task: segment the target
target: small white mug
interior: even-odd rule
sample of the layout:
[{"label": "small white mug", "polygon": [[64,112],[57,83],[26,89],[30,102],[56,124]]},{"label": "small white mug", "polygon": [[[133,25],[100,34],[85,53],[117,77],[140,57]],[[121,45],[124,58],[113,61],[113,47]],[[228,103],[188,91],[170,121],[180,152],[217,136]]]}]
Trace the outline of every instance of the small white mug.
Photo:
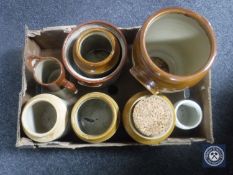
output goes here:
[{"label": "small white mug", "polygon": [[188,130],[196,128],[201,123],[202,119],[203,116],[201,107],[195,101],[189,100],[181,100],[174,104],[176,117],[176,127],[177,127],[184,130]]}]

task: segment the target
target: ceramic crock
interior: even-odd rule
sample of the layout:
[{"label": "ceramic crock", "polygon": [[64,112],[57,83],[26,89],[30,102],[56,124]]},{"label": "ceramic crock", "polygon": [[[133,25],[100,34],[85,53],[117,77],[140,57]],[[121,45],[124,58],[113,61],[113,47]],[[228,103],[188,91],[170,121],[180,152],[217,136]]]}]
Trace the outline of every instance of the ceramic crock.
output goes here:
[{"label": "ceramic crock", "polygon": [[169,8],[163,9],[151,15],[145,22],[138,32],[134,41],[132,53],[133,67],[129,70],[133,76],[153,94],[160,92],[172,92],[181,90],[192,86],[196,84],[206,75],[214,61],[216,54],[216,41],[214,32],[209,21],[200,15],[188,9],[173,7],[175,8]]}]

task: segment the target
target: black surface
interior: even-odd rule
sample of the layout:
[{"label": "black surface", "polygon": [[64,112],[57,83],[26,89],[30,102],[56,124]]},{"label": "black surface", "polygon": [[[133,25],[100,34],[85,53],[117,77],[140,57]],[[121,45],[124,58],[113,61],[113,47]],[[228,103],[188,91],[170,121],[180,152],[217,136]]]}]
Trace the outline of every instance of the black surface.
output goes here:
[{"label": "black surface", "polygon": [[[216,0],[196,1],[142,1],[138,0],[126,1],[48,1],[8,1],[0,0],[0,98],[0,174],[193,174],[233,174],[233,136],[232,132],[233,124],[233,82],[233,54],[232,50],[233,44],[233,2],[229,0],[220,1]],[[52,149],[32,150],[19,149],[15,148],[16,132],[16,122],[18,103],[18,94],[20,90],[21,78],[21,58],[24,39],[24,25],[27,24],[30,28],[37,29],[48,26],[52,26],[76,24],[95,19],[105,20],[119,26],[126,27],[141,25],[148,15],[155,11],[167,6],[178,6],[190,8],[208,18],[215,30],[218,43],[218,55],[216,61],[213,66],[213,77],[212,90],[214,135],[216,143],[226,144],[226,150],[227,167],[220,169],[204,169],[202,166],[202,143],[196,143],[191,146],[136,147],[112,148],[89,148],[77,150],[56,150]]]}]

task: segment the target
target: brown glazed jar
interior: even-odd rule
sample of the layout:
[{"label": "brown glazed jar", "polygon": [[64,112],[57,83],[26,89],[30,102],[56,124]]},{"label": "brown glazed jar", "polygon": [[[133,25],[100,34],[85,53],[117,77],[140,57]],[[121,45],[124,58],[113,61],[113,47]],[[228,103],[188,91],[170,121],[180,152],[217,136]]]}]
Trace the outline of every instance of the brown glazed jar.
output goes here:
[{"label": "brown glazed jar", "polygon": [[115,67],[119,60],[120,54],[120,48],[119,43],[117,39],[112,33],[105,29],[93,28],[94,29],[90,29],[86,30],[80,34],[80,36],[76,41],[73,47],[73,57],[76,64],[82,71],[91,76],[97,76],[106,73]]},{"label": "brown glazed jar", "polygon": [[[125,37],[121,31],[111,24],[101,21],[90,21],[92,22],[85,23],[78,26],[71,31],[66,38],[63,45],[62,52],[62,57],[64,65],[68,71],[80,84],[91,87],[98,87],[109,83],[117,79],[125,63],[127,56],[127,45]],[[86,31],[90,36],[90,31],[94,32],[99,31],[100,33],[104,31],[106,38],[113,37],[114,39],[110,41],[110,45],[109,54],[110,58],[102,59],[102,61],[99,61],[100,65],[95,64],[85,61],[85,59],[78,59],[81,57],[76,57],[80,54],[78,47],[76,42],[78,42],[81,36],[81,40]],[[92,69],[94,64],[95,70],[98,68],[98,71],[90,71],[92,66]],[[93,39],[93,42],[96,42],[96,39]],[[106,32],[108,36],[106,37]],[[108,60],[105,62],[103,61]]]},{"label": "brown glazed jar", "polygon": [[133,46],[132,56],[133,62],[133,66],[130,71],[133,76],[153,94],[160,92],[172,92],[181,90],[192,86],[198,83],[206,75],[212,64],[216,55],[216,41],[214,33],[210,23],[203,17],[196,13],[186,9],[180,8],[167,8],[159,11],[150,16],[145,22],[137,34]]}]

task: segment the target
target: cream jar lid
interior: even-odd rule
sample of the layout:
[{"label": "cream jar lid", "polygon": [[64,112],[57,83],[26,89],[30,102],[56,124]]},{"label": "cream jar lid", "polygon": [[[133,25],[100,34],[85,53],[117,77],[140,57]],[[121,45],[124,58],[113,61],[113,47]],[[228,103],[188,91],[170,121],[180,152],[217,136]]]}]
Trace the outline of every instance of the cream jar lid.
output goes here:
[{"label": "cream jar lid", "polygon": [[154,144],[158,144],[167,138],[171,134],[174,129],[175,125],[175,114],[173,105],[168,98],[162,95],[151,95],[147,92],[139,92],[130,98],[126,104],[124,109],[123,116],[123,123],[126,130],[129,135],[136,141],[143,144],[147,144],[151,145]]}]

